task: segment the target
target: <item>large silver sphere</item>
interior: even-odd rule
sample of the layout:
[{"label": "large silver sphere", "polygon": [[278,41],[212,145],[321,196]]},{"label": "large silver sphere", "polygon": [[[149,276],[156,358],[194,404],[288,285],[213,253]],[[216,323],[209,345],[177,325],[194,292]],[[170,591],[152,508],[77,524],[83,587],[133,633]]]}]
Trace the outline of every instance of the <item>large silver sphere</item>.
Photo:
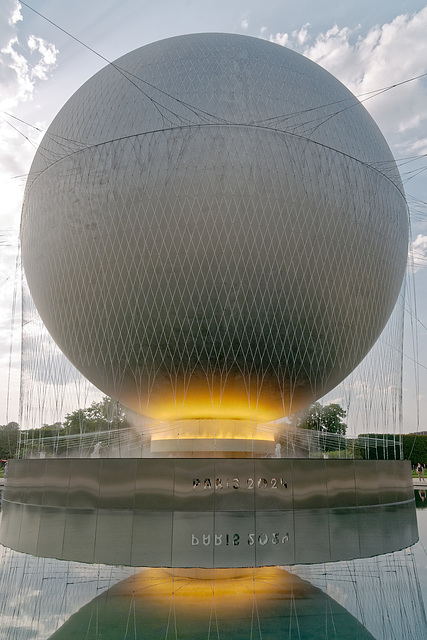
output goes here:
[{"label": "large silver sphere", "polygon": [[36,155],[26,189],[22,223],[23,262],[30,289],[42,319],[60,348],[82,373],[100,389],[136,411],[158,418],[239,418],[268,421],[299,409],[337,385],[365,356],[382,331],[398,296],[406,263],[408,234],[407,209],[400,179],[389,148],[369,114],[340,82],[303,56],[267,41],[230,34],[197,34],[168,39],[137,49],[101,70],[74,94],[52,123]]}]

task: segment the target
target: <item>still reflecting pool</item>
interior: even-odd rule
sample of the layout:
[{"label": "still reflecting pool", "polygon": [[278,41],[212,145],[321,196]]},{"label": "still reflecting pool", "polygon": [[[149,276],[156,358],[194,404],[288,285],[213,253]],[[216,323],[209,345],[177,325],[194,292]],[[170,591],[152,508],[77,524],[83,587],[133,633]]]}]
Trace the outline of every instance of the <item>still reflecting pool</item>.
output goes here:
[{"label": "still reflecting pool", "polygon": [[6,640],[70,640],[76,638],[91,640],[157,640],[196,640],[248,640],[296,639],[301,640],[362,640],[366,638],[409,640],[427,636],[422,593],[427,601],[427,501],[422,493],[415,493],[420,541],[412,548],[372,558],[322,564],[262,569],[251,571],[194,573],[90,564],[37,557],[0,547],[0,617],[2,636]]}]

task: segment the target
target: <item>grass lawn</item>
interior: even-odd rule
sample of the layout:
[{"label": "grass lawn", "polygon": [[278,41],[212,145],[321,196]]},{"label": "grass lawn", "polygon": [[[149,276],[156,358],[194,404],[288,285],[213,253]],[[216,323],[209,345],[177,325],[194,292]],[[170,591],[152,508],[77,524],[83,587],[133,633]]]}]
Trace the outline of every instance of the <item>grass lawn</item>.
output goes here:
[{"label": "grass lawn", "polygon": [[[414,469],[412,473],[413,477],[414,478],[418,478],[418,474]],[[424,469],[423,477],[427,477],[425,473],[425,471]]]}]

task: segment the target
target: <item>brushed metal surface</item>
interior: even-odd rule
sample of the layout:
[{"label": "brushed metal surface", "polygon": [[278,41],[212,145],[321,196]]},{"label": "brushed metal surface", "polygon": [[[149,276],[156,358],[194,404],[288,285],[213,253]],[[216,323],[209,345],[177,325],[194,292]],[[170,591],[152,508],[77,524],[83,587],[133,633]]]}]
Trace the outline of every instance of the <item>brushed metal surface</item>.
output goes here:
[{"label": "brushed metal surface", "polygon": [[49,460],[48,464],[42,465],[40,470],[43,474],[43,483],[42,504],[53,506],[66,506],[67,503],[65,498],[68,494],[70,479],[71,460],[55,459]]},{"label": "brushed metal surface", "polygon": [[72,508],[79,508],[96,509],[98,505],[100,487],[99,483],[102,461],[101,459],[95,459],[91,460],[89,465],[86,459],[71,459],[69,489],[66,494],[67,498],[66,506]]},{"label": "brushed metal surface", "polygon": [[386,553],[412,545],[418,538],[410,463],[400,461],[316,460],[292,459],[199,459],[75,459],[15,460],[9,462],[9,473],[4,491],[0,542],[8,547],[35,555],[88,562],[142,566],[187,567],[251,567],[280,564],[331,562]]},{"label": "brushed metal surface", "polygon": [[294,460],[292,484],[293,485],[294,509],[319,509],[328,507],[328,497],[326,481],[326,460],[313,460],[303,459],[301,460]]},{"label": "brushed metal surface", "polygon": [[135,508],[137,459],[129,459],[126,464],[120,464],[122,460],[116,459],[102,459],[99,481],[99,495],[97,505],[98,509],[127,509],[132,510]]},{"label": "brushed metal surface", "polygon": [[149,459],[137,459],[135,498],[135,510],[151,510],[157,512],[163,510],[171,510],[171,498],[174,494],[174,480],[175,470],[174,465],[170,465],[170,460],[160,459],[153,460]]},{"label": "brushed metal surface", "polygon": [[325,465],[326,482],[329,506],[338,505],[345,507],[353,507],[357,506],[357,499],[355,473],[355,466],[351,460],[337,460],[332,464]]}]

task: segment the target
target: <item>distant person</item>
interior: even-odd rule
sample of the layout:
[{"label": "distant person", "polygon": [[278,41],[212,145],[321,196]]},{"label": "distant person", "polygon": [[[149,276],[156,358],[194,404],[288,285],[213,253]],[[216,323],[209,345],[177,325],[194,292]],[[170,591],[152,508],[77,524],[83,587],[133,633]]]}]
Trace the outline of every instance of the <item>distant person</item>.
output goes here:
[{"label": "distant person", "polygon": [[419,481],[424,481],[424,468],[422,464],[420,463],[418,463],[416,470],[417,472]]},{"label": "distant person", "polygon": [[419,490],[419,495],[421,499],[422,502],[424,502],[426,498],[426,492],[427,491],[419,489],[421,490]]}]

